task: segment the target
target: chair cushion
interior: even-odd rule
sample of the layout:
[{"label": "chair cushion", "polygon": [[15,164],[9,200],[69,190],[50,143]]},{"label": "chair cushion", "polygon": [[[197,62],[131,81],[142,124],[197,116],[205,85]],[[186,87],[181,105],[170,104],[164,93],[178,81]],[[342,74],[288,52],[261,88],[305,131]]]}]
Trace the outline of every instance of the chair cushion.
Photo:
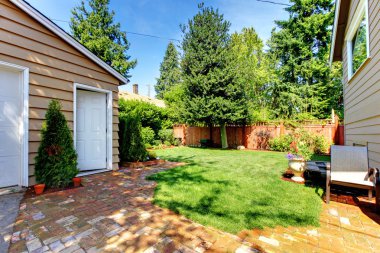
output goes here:
[{"label": "chair cushion", "polygon": [[331,179],[332,181],[361,185],[366,186],[375,187],[375,183],[372,178],[371,180],[368,176],[368,172],[333,172],[332,170],[331,175]]}]

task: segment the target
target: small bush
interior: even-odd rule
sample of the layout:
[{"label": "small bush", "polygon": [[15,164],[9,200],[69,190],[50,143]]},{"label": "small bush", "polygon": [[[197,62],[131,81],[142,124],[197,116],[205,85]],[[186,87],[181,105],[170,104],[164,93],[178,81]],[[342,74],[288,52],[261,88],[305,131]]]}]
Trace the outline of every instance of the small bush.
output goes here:
[{"label": "small bush", "polygon": [[173,144],[172,143],[168,141],[164,141],[164,145],[169,147]]},{"label": "small bush", "polygon": [[146,144],[153,144],[154,138],[155,138],[155,134],[154,130],[150,127],[142,127],[141,133],[143,141]]},{"label": "small bush", "polygon": [[170,143],[169,146],[174,143],[174,140],[173,129],[163,129],[159,131],[158,134],[159,137],[162,142],[165,143],[165,142]]},{"label": "small bush", "polygon": [[149,151],[148,154],[150,160],[152,160],[157,159],[157,155],[156,152],[152,151]]},{"label": "small bush", "polygon": [[153,146],[151,144],[147,143],[144,144],[146,149],[151,149]]},{"label": "small bush", "polygon": [[141,133],[141,123],[139,118],[136,114],[133,113],[126,115],[121,119],[119,127],[120,131],[120,137],[119,141],[120,149],[120,157],[122,161],[127,161],[131,162],[138,161],[145,161],[148,154],[145,148]]},{"label": "small bush", "polygon": [[160,140],[154,140],[153,142],[153,146],[157,146],[162,145],[162,141]]},{"label": "small bush", "polygon": [[283,135],[279,137],[275,138],[269,140],[269,146],[270,150],[282,152],[286,152],[290,151],[290,145],[294,139],[293,138],[292,136],[287,134],[288,135]]},{"label": "small bush", "polygon": [[181,144],[181,139],[177,138],[175,138],[173,144],[173,145],[178,146],[182,145]]},{"label": "small bush", "polygon": [[41,133],[42,137],[37,156],[35,159],[35,167],[36,181],[39,183],[43,183],[49,187],[64,187],[71,183],[73,177],[77,175],[79,171],[77,168],[77,155],[74,148],[72,136],[65,117],[61,111],[61,104],[56,100],[52,100],[49,104],[46,114],[46,120],[42,128]]},{"label": "small bush", "polygon": [[324,154],[328,153],[329,148],[330,144],[326,138],[322,135],[315,135],[314,138],[314,153],[317,154]]},{"label": "small bush", "polygon": [[307,160],[314,154],[327,154],[330,143],[323,135],[314,134],[310,132],[303,129],[299,129],[291,134],[284,135],[276,138],[271,139],[269,142],[270,149],[274,151],[286,152],[290,152],[301,155]]}]

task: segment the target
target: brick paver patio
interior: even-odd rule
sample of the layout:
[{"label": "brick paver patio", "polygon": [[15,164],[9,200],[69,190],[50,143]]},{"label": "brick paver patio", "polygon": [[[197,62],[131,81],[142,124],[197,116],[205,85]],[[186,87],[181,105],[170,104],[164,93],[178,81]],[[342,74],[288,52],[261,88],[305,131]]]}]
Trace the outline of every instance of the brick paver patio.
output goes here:
[{"label": "brick paver patio", "polygon": [[260,252],[251,247],[251,243],[243,242],[239,237],[210,228],[204,227],[170,211],[154,206],[151,202],[155,185],[154,182],[145,180],[145,176],[177,165],[176,163],[167,163],[159,166],[146,167],[142,169],[123,169],[116,172],[111,172],[87,176],[82,179],[84,187],[24,199],[21,203],[19,216],[18,216],[11,241],[10,252],[108,252],[182,252],[186,253],[199,252],[235,252],[239,253]]},{"label": "brick paver patio", "polygon": [[320,227],[283,227],[249,230],[243,231],[236,236],[197,224],[168,210],[154,206],[151,202],[155,185],[153,181],[146,181],[144,176],[178,165],[175,163],[165,163],[167,164],[139,169],[127,169],[84,177],[83,182],[84,187],[27,198],[22,201],[11,241],[10,252],[158,252],[235,252],[239,253],[264,251],[271,252],[380,252],[380,217],[365,208],[331,201],[330,205],[323,204],[323,210],[320,217]]}]

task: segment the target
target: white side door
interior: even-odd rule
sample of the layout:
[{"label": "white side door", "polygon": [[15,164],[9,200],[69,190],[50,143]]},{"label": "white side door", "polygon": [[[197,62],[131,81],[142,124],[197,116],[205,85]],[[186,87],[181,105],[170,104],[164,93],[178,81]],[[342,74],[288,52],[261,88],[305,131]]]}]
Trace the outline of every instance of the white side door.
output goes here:
[{"label": "white side door", "polygon": [[21,141],[22,103],[22,75],[19,71],[14,71],[0,67],[0,187],[6,187],[20,184],[20,175],[22,163]]},{"label": "white side door", "polygon": [[76,107],[76,148],[78,155],[78,168],[82,171],[88,170],[105,169],[107,168],[107,116],[106,118],[107,110],[107,98],[105,93],[82,90],[77,90]]}]

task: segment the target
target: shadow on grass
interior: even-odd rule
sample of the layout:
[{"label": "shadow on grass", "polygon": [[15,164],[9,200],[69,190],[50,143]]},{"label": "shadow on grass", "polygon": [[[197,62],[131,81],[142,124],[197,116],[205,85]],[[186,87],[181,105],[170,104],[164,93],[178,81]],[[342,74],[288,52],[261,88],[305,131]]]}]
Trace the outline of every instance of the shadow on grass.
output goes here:
[{"label": "shadow on grass", "polygon": [[154,204],[166,207],[173,211],[177,213],[189,213],[187,212],[197,213],[203,215],[208,215],[228,218],[229,216],[224,212],[214,210],[214,202],[218,201],[218,197],[221,192],[220,188],[213,188],[211,192],[203,197],[194,205],[190,205],[183,202],[172,200],[169,201],[165,200],[154,200]]},{"label": "shadow on grass", "polygon": [[230,181],[226,180],[212,180],[205,178],[202,174],[204,170],[199,171],[190,173],[185,170],[189,165],[179,167],[175,168],[155,174],[149,176],[145,179],[157,181],[155,182],[159,183],[163,183],[170,186],[175,185],[179,183],[186,183],[197,184],[215,184],[222,185],[227,186],[225,185],[230,185]]}]

